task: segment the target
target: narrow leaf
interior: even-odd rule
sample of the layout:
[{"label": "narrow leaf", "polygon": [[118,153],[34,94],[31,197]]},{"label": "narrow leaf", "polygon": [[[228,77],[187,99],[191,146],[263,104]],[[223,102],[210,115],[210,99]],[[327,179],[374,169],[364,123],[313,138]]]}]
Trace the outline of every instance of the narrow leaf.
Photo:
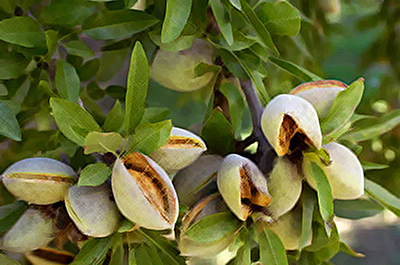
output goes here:
[{"label": "narrow leaf", "polygon": [[307,245],[312,235],[312,222],[315,202],[315,197],[313,191],[309,188],[306,186],[304,189],[300,198],[302,205],[302,228],[301,237],[299,241],[299,249],[301,249]]},{"label": "narrow leaf", "polygon": [[112,236],[102,238],[93,238],[85,242],[80,251],[71,264],[72,265],[95,265],[102,264],[112,243]]},{"label": "narrow leaf", "polygon": [[161,39],[162,43],[167,43],[174,40],[179,36],[183,29],[191,12],[192,0],[167,0],[166,11],[165,18],[162,26]]},{"label": "narrow leaf", "polygon": [[80,56],[84,58],[92,57],[95,55],[93,50],[90,49],[86,44],[79,40],[74,40],[64,44],[64,45],[68,52],[69,53],[75,55]]},{"label": "narrow leaf", "polygon": [[348,140],[350,141],[357,142],[372,139],[391,130],[399,125],[400,125],[400,110],[396,110],[382,117],[374,117],[363,119],[354,124],[355,129],[343,135],[340,139]]},{"label": "narrow leaf", "polygon": [[230,0],[230,2],[233,6],[239,10],[241,10],[241,7],[240,0]]},{"label": "narrow leaf", "polygon": [[364,88],[364,79],[360,78],[349,86],[348,88],[338,93],[329,112],[327,116],[323,117],[320,122],[321,122],[321,129],[324,135],[330,134],[340,129],[350,119],[361,100],[363,94]]},{"label": "narrow leaf", "polygon": [[331,188],[327,177],[325,173],[321,167],[315,162],[311,161],[309,169],[309,173],[316,183],[317,187],[318,198],[318,202],[321,214],[325,222],[329,224],[331,222],[334,215],[333,201]]},{"label": "narrow leaf", "polygon": [[106,131],[110,131],[119,132],[123,125],[124,113],[121,104],[118,99],[116,100],[113,108],[106,116],[103,128]]},{"label": "narrow leaf", "polygon": [[12,139],[16,141],[21,141],[21,131],[17,120],[15,115],[10,107],[4,101],[0,100],[0,135],[3,135]]},{"label": "narrow leaf", "polygon": [[85,33],[94,39],[114,39],[127,37],[133,34],[137,33],[146,29],[157,23],[159,20],[145,12],[141,11],[125,9],[110,11],[104,11],[97,14],[93,17],[91,19],[87,19],[83,25],[82,28]]},{"label": "narrow leaf", "polygon": [[79,77],[74,67],[68,63],[61,60],[56,62],[56,68],[55,83],[59,94],[62,98],[67,99],[72,102],[78,102],[79,96],[80,86],[80,82]]},{"label": "narrow leaf", "polygon": [[132,133],[140,122],[144,114],[145,110],[145,102],[147,94],[148,85],[149,79],[149,68],[147,59],[144,51],[140,42],[137,42],[134,48],[132,53],[127,83],[127,89],[125,103],[125,111],[124,126],[125,130],[128,135]]},{"label": "narrow leaf", "polygon": [[168,116],[170,112],[171,111],[167,108],[163,108],[151,107],[145,109],[145,112],[143,117],[141,123],[154,123],[162,121],[166,119],[167,119]]},{"label": "narrow leaf", "polygon": [[233,85],[229,83],[223,83],[219,89],[224,95],[228,100],[230,116],[233,129],[234,133],[235,131],[235,136],[239,138],[241,133],[242,127],[243,118],[245,106],[245,103],[242,95],[238,88]]},{"label": "narrow leaf", "polygon": [[367,195],[374,199],[378,202],[383,206],[395,214],[400,217],[400,199],[392,194],[384,188],[381,186],[367,179],[365,179],[365,191]]},{"label": "narrow leaf", "polygon": [[371,200],[361,199],[355,200],[335,200],[334,205],[334,210],[336,216],[348,219],[359,219],[373,216],[383,211],[385,209],[381,205]]},{"label": "narrow leaf", "polygon": [[124,249],[123,245],[122,236],[121,234],[116,234],[114,237],[114,242],[112,246],[112,254],[110,260],[109,265],[119,265],[123,264],[124,254]]},{"label": "narrow leaf", "polygon": [[237,254],[235,260],[235,264],[240,265],[251,265],[252,261],[251,260],[251,247],[250,242],[246,242],[237,252]]},{"label": "narrow leaf", "polygon": [[129,137],[129,152],[136,151],[142,152],[147,155],[152,153],[160,147],[166,144],[171,132],[172,126],[171,120],[166,120],[161,122],[155,123],[145,123],[138,126],[133,134]]},{"label": "narrow leaf", "polygon": [[[80,106],[67,100],[56,98],[50,98],[50,105],[52,109],[55,120],[60,130],[64,135],[65,137],[81,146],[84,146],[85,140],[87,134],[100,128],[99,126],[92,116],[85,110]],[[81,134],[77,134],[75,128],[80,129]]]},{"label": "narrow leaf", "polygon": [[38,47],[43,48],[46,52],[46,45],[45,34],[40,28],[39,24],[32,18],[27,16],[21,17],[15,17],[7,19],[0,20],[0,40],[30,48]]},{"label": "narrow leaf", "polygon": [[90,164],[83,169],[80,175],[77,185],[80,186],[97,186],[103,184],[106,180],[111,174],[111,169],[106,165],[102,163],[96,163],[94,164]]},{"label": "narrow leaf", "polygon": [[383,164],[379,164],[367,161],[362,161],[362,160],[360,161],[364,171],[371,170],[376,170],[389,168],[389,165]]},{"label": "narrow leaf", "polygon": [[230,23],[230,10],[225,6],[221,0],[210,0],[210,2],[211,8],[222,34],[226,41],[231,46],[233,42],[233,38],[232,27]]},{"label": "narrow leaf", "polygon": [[216,241],[238,230],[241,224],[239,220],[229,212],[221,212],[223,213],[218,213],[207,216],[201,219],[194,224],[187,230],[183,234],[182,236],[189,238],[191,241],[203,243],[211,242]]},{"label": "narrow leaf", "polygon": [[321,80],[322,78],[305,69],[304,68],[293,63],[280,58],[270,56],[269,58],[268,56],[268,60],[284,70],[306,82],[312,81]]},{"label": "narrow leaf", "polygon": [[275,46],[275,45],[272,40],[271,36],[269,32],[262,22],[260,20],[257,15],[252,8],[245,0],[241,0],[242,7],[242,11],[253,27],[257,34],[262,44],[276,55],[279,55],[279,52]]},{"label": "narrow leaf", "polygon": [[258,235],[258,242],[260,246],[260,260],[262,264],[275,265],[287,265],[288,263],[284,245],[280,239],[271,229],[267,229],[264,227],[262,231]]},{"label": "narrow leaf", "polygon": [[115,153],[119,148],[121,144],[123,139],[121,135],[115,132],[106,133],[96,132],[90,132],[87,136],[85,140],[85,149],[84,154],[88,154],[96,152],[101,153],[110,152]]},{"label": "narrow leaf", "polygon": [[341,251],[348,255],[359,258],[364,258],[365,256],[364,254],[355,252],[349,245],[342,241],[340,243],[340,251]]},{"label": "narrow leaf", "polygon": [[14,203],[1,206],[0,209],[0,233],[3,233],[13,226],[19,219],[23,214],[27,208],[29,204],[23,201],[15,201]]}]

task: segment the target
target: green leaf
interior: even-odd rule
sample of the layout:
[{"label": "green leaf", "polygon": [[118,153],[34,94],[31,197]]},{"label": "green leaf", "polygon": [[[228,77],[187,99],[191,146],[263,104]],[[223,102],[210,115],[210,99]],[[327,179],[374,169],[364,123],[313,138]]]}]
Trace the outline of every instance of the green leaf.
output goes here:
[{"label": "green leaf", "polygon": [[228,212],[223,212],[210,215],[202,218],[191,226],[188,230],[184,231],[182,235],[183,236],[195,242],[204,243],[216,241],[221,239],[234,232],[238,230],[241,225],[241,223],[232,213]]},{"label": "green leaf", "polygon": [[349,245],[344,242],[341,241],[340,244],[340,251],[341,251],[348,255],[359,258],[364,258],[365,256],[364,254],[355,252]]},{"label": "green leaf", "polygon": [[45,36],[47,48],[48,51],[44,59],[45,62],[49,62],[51,61],[58,44],[58,32],[57,32],[53,30],[48,30],[46,31],[45,32]]},{"label": "green leaf", "polygon": [[77,185],[80,186],[98,186],[104,183],[111,174],[111,169],[106,165],[102,163],[97,163],[93,164],[90,164],[83,169],[80,175]]},{"label": "green leaf", "polygon": [[303,191],[301,195],[300,200],[302,204],[302,228],[301,237],[299,241],[299,249],[301,249],[307,245],[311,236],[312,236],[312,223],[315,201],[316,197],[315,199],[314,193],[308,186],[304,186]]},{"label": "green leaf", "polygon": [[380,213],[384,208],[371,200],[361,199],[354,200],[335,200],[334,205],[334,211],[336,216],[348,219],[359,219],[373,216]]},{"label": "green leaf", "polygon": [[[91,132],[99,129],[99,126],[92,116],[85,110],[80,106],[67,100],[56,98],[50,98],[50,105],[52,109],[55,120],[60,130],[64,135],[65,137],[81,146],[84,146],[86,135]],[[77,134],[74,130],[75,127],[81,130],[81,134]]]},{"label": "green leaf", "polygon": [[85,82],[89,80],[94,77],[97,73],[100,67],[100,61],[98,58],[94,58],[94,59],[88,61],[78,68],[77,69],[77,73],[81,82]]},{"label": "green leaf", "polygon": [[167,108],[163,108],[151,107],[145,109],[145,112],[141,121],[141,123],[154,123],[162,121],[166,119],[167,119],[168,116],[170,112],[171,111]]},{"label": "green leaf", "polygon": [[89,48],[86,44],[79,40],[74,40],[64,44],[64,45],[68,52],[68,53],[86,58],[92,57],[95,55],[93,50]]},{"label": "green leaf", "polygon": [[91,81],[86,87],[86,90],[87,94],[90,98],[94,100],[98,100],[103,99],[106,94],[105,90],[100,87],[95,81]]},{"label": "green leaf", "polygon": [[284,1],[280,1],[275,3],[265,2],[258,8],[256,12],[259,18],[272,34],[274,34],[282,36],[286,35],[290,36],[294,36],[298,34],[300,30],[301,23],[301,19],[300,12],[288,2]]},{"label": "green leaf", "polygon": [[119,265],[123,264],[124,254],[124,250],[122,236],[121,234],[116,234],[114,237],[114,241],[112,247],[112,252],[110,260],[109,265]]},{"label": "green leaf", "polygon": [[123,140],[122,136],[119,134],[115,132],[104,133],[100,132],[90,132],[87,136],[85,140],[85,149],[84,154],[88,154],[96,152],[101,153],[110,152],[115,153],[119,148]]},{"label": "green leaf", "polygon": [[241,10],[241,7],[240,0],[230,0],[230,2],[233,6],[239,10]]},{"label": "green leaf", "polygon": [[15,201],[14,203],[1,206],[0,209],[0,233],[4,233],[14,225],[24,213],[28,206],[28,203],[23,201]]},{"label": "green leaf", "polygon": [[2,83],[0,83],[0,96],[6,96],[8,95],[8,91],[6,86]]},{"label": "green leaf", "polygon": [[97,265],[102,264],[113,241],[111,236],[103,238],[93,238],[85,242],[78,254],[75,258],[71,265]]},{"label": "green leaf", "polygon": [[210,2],[211,8],[222,34],[226,41],[231,46],[233,42],[233,38],[232,27],[230,23],[230,6],[225,6],[223,2],[223,0],[210,0]]},{"label": "green leaf", "polygon": [[263,229],[258,235],[258,241],[260,248],[260,260],[262,264],[275,265],[287,265],[288,263],[284,245],[283,244],[278,235],[277,235],[270,229],[266,229],[264,226]]},{"label": "green leaf", "polygon": [[[109,80],[115,76],[121,69],[125,63],[128,52],[128,50],[126,49],[120,49],[122,50],[117,50],[107,51],[103,52],[100,58],[100,65],[96,75],[96,79],[101,82],[104,82]],[[111,64],[113,67],[109,68]]]},{"label": "green leaf", "polygon": [[14,18],[6,19],[0,21],[0,40],[26,47],[31,48],[40,48],[45,49],[43,53],[47,53],[46,46],[46,42],[44,33],[40,28],[39,24],[31,17],[12,17]]},{"label": "green leaf", "polygon": [[135,131],[129,138],[129,152],[134,151],[138,151],[148,155],[150,154],[162,146],[165,145],[169,137],[172,128],[172,124],[171,120],[166,120],[156,123],[145,123],[141,124],[137,127]]},{"label": "green leaf", "polygon": [[140,122],[144,114],[145,108],[145,103],[147,94],[148,86],[150,75],[148,63],[145,53],[140,42],[137,42],[134,48],[132,53],[127,83],[127,89],[125,103],[125,111],[124,126],[125,130],[128,135],[132,133]]},{"label": "green leaf", "polygon": [[327,177],[325,173],[321,167],[315,162],[311,161],[309,169],[309,173],[315,182],[317,186],[318,200],[319,208],[322,216],[325,222],[329,225],[334,215],[333,200],[331,188]]},{"label": "green leaf", "polygon": [[0,253],[0,264],[5,265],[19,265],[21,264],[13,259],[12,258]]},{"label": "green leaf", "polygon": [[222,93],[228,100],[229,108],[229,112],[231,120],[232,127],[234,132],[235,132],[235,136],[239,138],[242,131],[242,121],[244,113],[245,106],[244,99],[241,93],[238,88],[233,85],[229,83],[223,83],[219,89]]},{"label": "green leaf", "polygon": [[368,196],[372,198],[378,202],[387,209],[394,213],[395,214],[400,217],[400,199],[392,194],[384,188],[381,186],[367,179],[365,179],[365,191]]},{"label": "green leaf", "polygon": [[324,246],[315,252],[316,257],[323,261],[329,260],[340,251],[340,240],[337,227],[336,226],[333,222],[332,227],[331,236],[329,237],[327,245]]},{"label": "green leaf", "polygon": [[367,161],[364,161],[360,160],[362,166],[364,171],[371,170],[376,170],[389,168],[389,165],[383,164],[379,164]]},{"label": "green leaf", "polygon": [[12,139],[16,141],[21,141],[21,131],[17,120],[15,115],[10,107],[5,102],[0,100],[0,135],[3,135]]},{"label": "green leaf", "polygon": [[69,1],[51,1],[50,5],[46,6],[40,14],[39,19],[41,23],[45,24],[56,25],[60,25],[64,27],[72,27],[80,24],[89,16],[95,11],[95,6],[85,6],[83,3],[85,2],[80,0],[76,1],[71,0]]},{"label": "green leaf", "polygon": [[329,112],[327,116],[323,117],[320,121],[321,125],[321,129],[324,135],[327,135],[339,130],[350,119],[361,100],[363,94],[364,88],[364,79],[360,78],[349,86],[348,88],[338,93]]},{"label": "green leaf", "polygon": [[272,40],[271,36],[268,30],[260,20],[257,15],[251,7],[245,0],[241,0],[242,7],[242,11],[245,16],[251,24],[256,32],[262,44],[276,55],[279,55],[279,52],[275,46],[275,45]]},{"label": "green leaf", "polygon": [[341,136],[340,140],[346,140],[354,142],[364,141],[367,140],[372,139],[391,130],[400,125],[400,110],[396,110],[382,117],[374,117],[363,119],[359,121],[354,124],[354,130],[350,131],[342,136]]},{"label": "green leaf", "polygon": [[183,29],[191,12],[192,0],[167,0],[166,11],[164,21],[162,26],[161,39],[162,43],[166,43],[170,42],[174,40],[179,36]]},{"label": "green leaf", "polygon": [[234,134],[233,130],[232,125],[225,117],[220,108],[215,108],[212,113],[208,120],[205,122],[200,134],[201,138],[205,141],[208,148],[212,152],[223,155],[230,153],[235,151],[235,143]]},{"label": "green leaf", "polygon": [[[159,32],[160,31],[153,31],[149,32],[149,36],[154,43],[158,46],[160,46],[160,49],[166,51],[176,52],[190,48],[192,46],[193,42],[196,37],[196,30],[198,29],[194,29],[194,32],[188,35],[184,35],[185,33],[185,28],[182,33],[175,39],[167,43],[162,43],[161,40],[161,36]],[[187,23],[186,27],[189,27]]]},{"label": "green leaf", "polygon": [[129,260],[128,264],[131,265],[137,265],[136,256],[136,249],[132,247],[129,247],[128,262]]},{"label": "green leaf", "polygon": [[238,249],[237,254],[235,260],[235,264],[240,265],[250,265],[252,264],[251,257],[251,247],[250,242],[246,242],[243,246]]},{"label": "green leaf", "polygon": [[9,52],[0,50],[0,79],[9,79],[16,78],[22,75],[23,74],[25,74],[27,66],[28,66],[29,62],[22,54],[13,52]]},{"label": "green leaf", "polygon": [[124,113],[121,104],[118,99],[117,101],[116,99],[113,109],[106,115],[105,121],[103,125],[103,129],[108,132],[110,131],[119,132],[123,125]]},{"label": "green leaf", "polygon": [[[124,0],[125,6],[125,8],[131,8],[137,4],[139,0]],[[146,5],[145,1],[144,4],[145,5]]]},{"label": "green leaf", "polygon": [[114,39],[127,37],[131,35],[142,31],[158,23],[158,19],[144,12],[135,10],[124,9],[120,10],[110,11],[105,11],[101,12],[90,18],[86,20],[82,27],[83,31],[88,35],[94,39],[100,40],[103,39]]},{"label": "green leaf", "polygon": [[79,77],[74,67],[68,63],[67,63],[59,59],[56,64],[55,84],[58,92],[61,97],[69,100],[76,103],[79,99],[80,83]]},{"label": "green leaf", "polygon": [[268,60],[276,65],[281,68],[285,70],[289,73],[297,77],[306,82],[312,81],[321,80],[322,78],[305,69],[304,68],[293,63],[280,58],[270,56],[269,58],[268,56]]}]

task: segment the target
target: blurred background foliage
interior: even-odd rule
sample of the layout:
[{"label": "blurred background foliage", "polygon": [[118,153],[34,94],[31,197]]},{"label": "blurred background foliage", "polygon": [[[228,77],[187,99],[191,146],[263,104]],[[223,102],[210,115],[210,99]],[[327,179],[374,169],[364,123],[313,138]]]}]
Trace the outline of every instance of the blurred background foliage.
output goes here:
[{"label": "blurred background foliage", "polygon": [[[101,125],[106,115],[112,108],[116,99],[123,101],[130,53],[135,42],[141,40],[150,64],[160,47],[169,50],[188,48],[195,37],[209,38],[224,47],[224,41],[214,39],[215,29],[209,28],[210,14],[206,0],[193,1],[193,11],[180,37],[172,47],[161,44],[161,25],[157,22],[163,19],[165,0],[148,0],[146,5],[138,6],[135,0],[100,1],[66,0],[1,0],[0,5],[0,54],[0,99],[9,105],[16,117],[21,130],[21,141],[16,141],[0,136],[0,172],[17,160],[38,155],[60,158],[70,162],[77,170],[94,161],[94,157],[85,155],[82,148],[69,141],[57,130],[51,114],[48,99],[56,93],[55,86],[81,86],[79,96],[83,104]],[[365,77],[366,89],[357,113],[380,116],[399,108],[400,104],[400,4],[397,0],[291,0],[289,2],[300,11],[301,27],[298,35],[295,24],[300,22],[294,18],[292,27],[284,34],[274,30],[274,24],[266,25],[282,58],[326,79],[331,78],[350,84],[359,77]],[[156,107],[166,117],[172,118],[174,125],[195,130],[203,120],[213,83],[193,92],[179,92],[167,89],[151,79],[147,100],[148,107]],[[361,143],[362,149],[360,155],[362,160],[389,165],[387,169],[367,171],[365,175],[400,197],[400,128],[396,128],[390,132]],[[282,93],[286,93],[305,80],[280,68],[270,60],[260,61],[249,59],[255,53],[246,50],[241,54],[261,77],[269,97]],[[35,36],[36,41],[16,44],[4,34],[8,25],[3,24],[6,18],[26,17],[20,27],[38,27],[46,33]],[[244,138],[251,130],[250,115],[245,107],[237,139]],[[127,13],[130,8],[146,9],[146,13],[141,13],[139,24]],[[2,188],[1,205],[6,204],[14,199]],[[270,1],[251,0],[249,5],[256,7]],[[246,24],[237,23],[234,28],[246,32]],[[232,64],[229,70],[240,75],[237,65]],[[223,53],[214,56],[216,64]],[[118,27],[117,23],[126,23],[124,28]],[[249,40],[244,37],[243,43]]]}]

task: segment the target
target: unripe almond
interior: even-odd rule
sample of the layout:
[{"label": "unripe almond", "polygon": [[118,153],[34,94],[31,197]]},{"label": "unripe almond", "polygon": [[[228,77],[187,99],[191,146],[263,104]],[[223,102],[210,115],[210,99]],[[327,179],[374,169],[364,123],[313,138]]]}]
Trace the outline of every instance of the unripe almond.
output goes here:
[{"label": "unripe almond", "polygon": [[316,189],[316,184],[309,172],[311,161],[317,162],[325,172],[331,186],[333,198],[347,200],[355,199],[364,194],[364,178],[363,169],[357,157],[346,146],[333,142],[323,147],[330,153],[331,163],[327,166],[322,163],[318,160],[316,160],[315,156],[309,154],[305,154],[303,160],[303,172],[308,182],[312,188]]},{"label": "unripe almond", "polygon": [[112,188],[115,200],[118,207],[121,212],[126,218],[140,226],[150,229],[160,230],[173,228],[177,219],[179,213],[177,196],[171,181],[165,171],[158,165],[154,161],[140,153],[136,152],[128,155],[122,160],[118,158],[115,162],[112,174]]},{"label": "unripe almond", "polygon": [[333,80],[319,80],[317,81],[309,82],[301,84],[289,93],[300,97],[306,100],[312,104],[315,109],[317,113],[319,118],[323,118],[328,114],[337,95],[341,91],[347,88],[347,85],[339,81]]},{"label": "unripe almond", "polygon": [[167,144],[161,147],[157,150],[149,155],[149,156],[169,174],[174,174],[179,170],[189,165],[195,161],[203,152],[207,150],[206,146],[202,139],[198,136],[184,129],[173,127],[170,134]]},{"label": "unripe almond", "polygon": [[291,210],[296,204],[300,197],[302,189],[302,177],[299,173],[296,165],[287,159],[283,158],[278,158],[270,175],[268,179],[268,189],[271,196],[271,203],[267,208],[275,219]]},{"label": "unripe almond", "polygon": [[249,215],[253,212],[254,208],[258,208],[263,209],[270,203],[271,199],[268,191],[267,182],[263,174],[251,160],[236,154],[230,154],[224,158],[223,162],[219,171],[218,170],[217,184],[220,192],[226,203],[234,214],[241,220],[246,220]]},{"label": "unripe almond", "polygon": [[278,155],[278,156],[282,156],[291,152],[289,150],[292,138],[297,134],[301,134],[305,136],[305,141],[320,150],[322,142],[322,136],[317,113],[311,104],[307,101],[297,96],[287,94],[283,94],[276,97],[270,101],[263,112],[261,121],[262,131]]},{"label": "unripe almond", "polygon": [[2,178],[4,184],[11,193],[19,199],[26,201],[30,203],[43,205],[55,203],[64,199],[64,197],[69,188],[76,180],[76,175],[72,168],[59,161],[53,159],[41,157],[35,157],[22,160],[12,165],[3,173]]}]

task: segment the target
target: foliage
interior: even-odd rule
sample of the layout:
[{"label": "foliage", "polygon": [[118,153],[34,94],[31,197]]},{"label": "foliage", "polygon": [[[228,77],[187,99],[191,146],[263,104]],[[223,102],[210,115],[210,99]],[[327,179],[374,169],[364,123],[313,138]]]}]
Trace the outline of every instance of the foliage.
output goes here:
[{"label": "foliage", "polygon": [[[374,171],[380,169],[392,176],[397,176],[398,156],[393,158],[386,151],[398,148],[399,111],[394,109],[398,104],[398,89],[392,89],[400,84],[399,52],[393,53],[399,39],[397,30],[400,5],[390,1],[370,1],[375,8],[369,8],[358,1],[341,5],[343,16],[350,20],[356,11],[350,9],[360,7],[361,13],[351,21],[359,34],[370,33],[371,37],[363,49],[353,52],[363,55],[358,72],[332,69],[346,64],[343,56],[329,55],[324,48],[342,37],[345,23],[335,24],[338,15],[316,1],[190,0],[156,0],[144,2],[131,0],[85,0],[19,1],[5,0],[0,3],[0,172],[14,163],[28,157],[41,156],[63,161],[79,173],[78,186],[110,185],[114,160],[136,151],[151,156],[169,143],[172,127],[182,127],[198,134],[207,146],[207,154],[225,155],[235,153],[248,157],[268,174],[276,156],[268,157],[269,145],[260,133],[259,108],[264,108],[275,95],[286,93],[301,83],[333,77],[352,84],[337,96],[328,115],[320,119],[324,145],[335,140],[357,153],[365,171],[365,197],[349,201],[333,200],[327,176],[317,163],[312,162],[310,172],[317,185],[316,192],[304,182],[301,196],[297,204],[301,211],[301,235],[296,250],[285,251],[285,241],[273,230],[274,216],[256,215],[242,222],[229,212],[211,214],[185,228],[185,216],[194,205],[181,205],[177,224],[172,231],[154,231],[136,225],[125,219],[117,232],[102,238],[79,237],[86,240],[79,250],[71,235],[50,246],[64,250],[75,256],[73,264],[183,264],[188,260],[192,262],[217,262],[217,257],[180,255],[179,239],[183,238],[198,247],[221,247],[227,257],[223,262],[231,264],[250,264],[259,261],[263,264],[325,264],[340,251],[350,255],[361,256],[340,240],[333,216],[358,219],[375,215],[386,209],[400,217],[400,182],[393,177],[387,181]],[[2,235],[15,224],[28,206],[25,202],[15,199],[1,183],[0,192],[0,226]],[[164,65],[167,79],[173,80],[175,89],[162,80],[153,80],[151,68],[160,50],[176,55],[193,56],[186,65]],[[192,193],[203,197],[217,191],[215,177],[210,177]],[[317,159],[327,160],[323,150],[309,149]],[[245,85],[250,79],[256,93],[251,97]],[[4,264],[18,264],[5,255],[0,254]],[[366,89],[361,78],[357,80],[359,73],[365,73]],[[374,144],[381,143],[381,149],[373,153]],[[206,194],[201,194],[200,187],[209,189]],[[184,91],[189,85],[197,90]]]}]

